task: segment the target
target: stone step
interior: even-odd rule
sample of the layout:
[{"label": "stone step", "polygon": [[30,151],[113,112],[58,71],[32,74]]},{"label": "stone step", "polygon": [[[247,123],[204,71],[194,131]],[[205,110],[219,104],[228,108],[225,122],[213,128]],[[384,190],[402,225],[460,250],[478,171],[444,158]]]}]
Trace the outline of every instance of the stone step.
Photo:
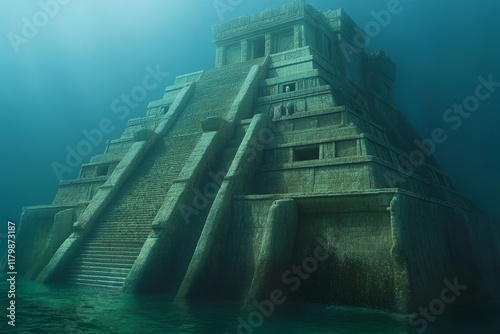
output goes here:
[{"label": "stone step", "polygon": [[80,286],[90,287],[97,288],[102,288],[103,290],[116,289],[121,289],[122,286],[109,285],[101,284],[97,284],[94,282],[87,282],[68,280],[64,280],[61,282],[65,283]]},{"label": "stone step", "polygon": [[125,226],[135,226],[143,228],[144,227],[151,227],[152,221],[153,220],[149,221],[150,220],[146,221],[128,221],[114,222],[112,223],[108,221],[104,221],[99,223],[99,224],[94,225],[92,229],[98,229],[105,228],[103,229],[110,228],[121,228]]},{"label": "stone step", "polygon": [[126,279],[126,274],[125,276],[121,275],[108,275],[100,275],[84,274],[74,273],[67,276],[73,279],[85,279],[97,281],[113,282],[117,282],[123,284],[123,283]]},{"label": "stone step", "polygon": [[109,224],[105,224],[97,226],[94,227],[93,230],[104,230],[119,231],[124,229],[128,229],[135,228],[139,230],[142,230],[151,229],[151,222],[147,222],[149,223],[142,223],[144,224],[136,223],[122,223],[118,225]]},{"label": "stone step", "polygon": [[140,252],[128,253],[113,253],[105,252],[107,253],[99,252],[86,252],[84,253],[82,252],[75,257],[75,260],[85,260],[87,261],[107,259],[112,260],[118,262],[129,262],[136,259]]},{"label": "stone step", "polygon": [[142,224],[144,225],[136,224],[127,224],[123,223],[119,225],[103,225],[94,227],[93,230],[104,231],[121,231],[125,230],[127,231],[132,229],[136,229],[140,231],[149,230],[150,230],[152,226],[151,222],[147,223],[149,224]]},{"label": "stone step", "polygon": [[96,273],[96,275],[112,276],[116,275],[121,277],[128,275],[129,272],[133,264],[125,264],[117,265],[113,267],[111,263],[85,263],[81,264],[67,268],[66,275],[81,274],[89,274]]},{"label": "stone step", "polygon": [[83,251],[79,253],[76,257],[77,258],[100,258],[114,258],[118,260],[125,260],[134,259],[134,261],[138,254],[137,252],[135,255],[119,253],[109,253],[95,252],[83,250]]},{"label": "stone step", "polygon": [[153,231],[151,230],[139,231],[137,230],[135,231],[93,231],[91,238],[94,239],[98,240],[102,240],[104,238],[115,239],[120,238],[121,240],[134,239],[144,239]]},{"label": "stone step", "polygon": [[[162,204],[165,195],[163,191],[155,193],[155,189],[150,189],[151,192],[147,195],[155,194],[155,196],[143,196],[145,203],[137,203],[137,206],[132,208],[128,206],[125,207],[117,206],[113,208],[100,217],[98,221],[107,221],[112,222],[131,221],[137,220],[141,221],[144,220],[143,217],[139,216],[140,211],[144,210],[144,209],[148,210],[155,209]],[[156,196],[161,197],[157,199],[151,197],[156,197]]]},{"label": "stone step", "polygon": [[153,230],[150,228],[142,228],[144,229],[133,227],[134,226],[129,226],[127,227],[123,227],[120,229],[109,228],[109,229],[104,228],[102,229],[96,229],[92,232],[96,235],[104,234],[109,235],[118,234],[126,236],[127,235],[133,236],[136,235],[141,235],[148,234]]},{"label": "stone step", "polygon": [[116,224],[108,224],[106,223],[96,226],[93,227],[92,230],[121,230],[125,228],[129,228],[127,229],[133,228],[144,229],[151,228],[152,222],[153,221],[149,221],[147,222],[142,223],[134,222],[123,222]]},{"label": "stone step", "polygon": [[68,275],[77,274],[98,275],[105,276],[111,274],[115,274],[119,276],[128,275],[128,274],[130,270],[127,266],[127,268],[115,268],[105,267],[83,266],[79,266],[72,268],[68,269]]},{"label": "stone step", "polygon": [[107,262],[96,262],[85,260],[81,260],[77,261],[74,261],[73,265],[68,268],[68,270],[73,270],[79,268],[95,268],[96,270],[101,269],[111,268],[112,269],[124,269],[128,270],[132,267],[133,263],[129,263]]},{"label": "stone step", "polygon": [[143,238],[148,236],[152,231],[152,229],[144,229],[142,230],[138,229],[130,228],[119,230],[93,230],[89,238],[105,236],[114,238],[118,236],[121,238],[126,239]]},{"label": "stone step", "polygon": [[143,222],[144,220],[137,216],[140,214],[137,212],[124,212],[122,213],[116,213],[112,215],[109,214],[105,216],[100,217],[100,219],[96,222],[95,226],[99,226],[102,224],[118,224],[122,223],[139,222]]},{"label": "stone step", "polygon": [[106,242],[105,242],[101,240],[94,240],[90,239],[86,242],[84,247],[119,247],[119,248],[131,246],[129,247],[135,247],[142,248],[143,245],[145,240],[138,240],[136,239],[130,240],[129,239],[127,243],[124,243],[122,239],[111,239]]},{"label": "stone step", "polygon": [[110,246],[106,245],[93,245],[87,244],[84,249],[86,251],[90,250],[98,252],[123,252],[121,251],[128,252],[134,252],[138,254],[143,246],[136,246],[132,247],[129,245]]},{"label": "stone step", "polygon": [[[103,235],[91,237],[93,238],[89,241],[103,245],[114,247],[118,246],[119,247],[130,245],[131,247],[136,248],[138,244],[142,247],[148,236],[146,233],[143,237],[132,237],[128,236],[128,237],[114,235],[114,236]],[[80,248],[83,249],[85,248]]]},{"label": "stone step", "polygon": [[[198,102],[193,102],[193,106],[197,106],[198,105],[203,106],[207,101],[211,102],[210,104],[215,106],[218,102],[220,105],[220,102],[216,100],[210,100],[210,98],[214,96],[217,92],[218,91],[202,91],[204,92],[199,92],[197,95]],[[218,88],[221,90],[226,90],[226,92],[230,93],[230,89],[232,87],[228,86],[222,86]],[[226,89],[226,88],[230,88],[229,89]],[[200,110],[202,109],[201,107]]]},{"label": "stone step", "polygon": [[118,286],[122,286],[126,279],[126,275],[117,276],[113,274],[109,274],[101,276],[97,275],[85,274],[71,274],[67,276],[68,280],[75,281],[73,282],[79,281],[83,281],[94,282],[102,284],[106,284]]},{"label": "stone step", "polygon": [[[206,82],[201,83],[196,87],[197,91],[197,94],[207,96],[213,96],[214,93],[220,92],[220,88],[226,88],[226,91],[231,90],[239,89],[239,87],[234,87],[234,82],[226,82],[222,83],[220,82],[220,78],[209,78],[204,81]],[[211,93],[212,95],[208,95],[206,94]]]},{"label": "stone step", "polygon": [[116,281],[100,279],[94,279],[90,277],[80,277],[76,276],[74,277],[68,277],[68,280],[65,280],[66,282],[84,284],[95,286],[111,287],[120,288],[123,286],[124,280],[120,281]]},{"label": "stone step", "polygon": [[116,235],[111,233],[109,234],[100,233],[102,234],[94,234],[91,236],[89,236],[89,240],[102,242],[111,241],[122,241],[121,244],[125,245],[129,242],[136,242],[140,241],[144,242],[148,236],[150,232],[137,236],[128,234]]},{"label": "stone step", "polygon": [[111,222],[107,221],[99,222],[99,224],[94,225],[92,229],[99,229],[104,228],[102,229],[113,228],[121,228],[127,226],[136,226],[141,228],[146,227],[151,227],[152,221],[147,220],[149,221],[131,221]]},{"label": "stone step", "polygon": [[117,249],[104,249],[88,248],[84,248],[80,253],[80,255],[84,256],[88,255],[105,254],[103,255],[110,254],[108,255],[127,256],[133,256],[137,257],[140,251],[140,249],[135,250]]},{"label": "stone step", "polygon": [[142,238],[152,232],[152,229],[146,229],[142,230],[138,229],[135,229],[132,227],[120,230],[96,230],[92,231],[91,237],[96,236],[112,236],[110,237],[118,236],[122,237],[125,239]]},{"label": "stone step", "polygon": [[111,264],[115,263],[120,264],[127,264],[131,266],[132,266],[135,261],[137,257],[128,258],[112,257],[105,257],[81,256],[77,256],[74,260],[76,265],[79,264],[87,264],[87,265],[100,263],[105,264]]}]

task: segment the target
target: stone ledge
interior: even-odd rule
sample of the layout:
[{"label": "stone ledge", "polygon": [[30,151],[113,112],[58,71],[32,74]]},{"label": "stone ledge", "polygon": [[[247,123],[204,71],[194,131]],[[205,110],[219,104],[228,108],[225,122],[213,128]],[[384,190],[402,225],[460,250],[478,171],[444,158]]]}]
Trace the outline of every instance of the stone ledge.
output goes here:
[{"label": "stone ledge", "polygon": [[182,75],[176,76],[174,84],[175,85],[171,87],[180,88],[184,88],[184,86],[189,84],[192,82],[197,82],[201,76],[205,71],[201,70],[202,71],[198,71]]},{"label": "stone ledge", "polygon": [[[309,63],[313,62],[313,57],[310,51],[312,49],[308,46],[302,48],[289,50],[279,53],[274,53],[270,55],[272,62],[269,70],[273,70],[282,68],[293,67],[299,66],[305,63]],[[265,80],[276,80],[284,77],[272,77]],[[306,72],[317,72],[317,69],[311,69]],[[293,75],[298,76],[298,72],[292,72],[289,74]],[[293,63],[289,62],[293,59]]]},{"label": "stone ledge", "polygon": [[[113,157],[113,159],[108,160],[104,160],[92,161],[88,163],[82,164],[82,167],[88,167],[97,166],[115,163],[119,163],[121,160],[121,158]],[[106,155],[104,154],[101,156],[103,157]]]},{"label": "stone ledge", "polygon": [[108,176],[99,176],[101,177],[96,177],[80,179],[68,180],[64,180],[60,181],[59,186],[67,186],[79,184],[90,183],[94,183],[105,182],[108,178]]},{"label": "stone ledge", "polygon": [[125,154],[127,152],[122,152],[118,153],[106,153],[98,155],[92,157],[90,162],[86,164],[83,164],[82,167],[87,166],[106,164],[108,164],[119,163]]},{"label": "stone ledge", "polygon": [[127,127],[129,127],[143,125],[150,123],[154,123],[158,121],[162,118],[163,115],[153,115],[155,116],[150,116],[138,118],[130,119],[127,123]]},{"label": "stone ledge", "polygon": [[[302,134],[310,134],[311,132],[309,129],[304,131],[290,131],[299,139],[295,142],[291,142],[283,144],[272,144],[267,146],[266,150],[272,149],[293,148],[291,147],[304,146],[315,145],[327,143],[332,143],[338,141],[350,140],[354,140],[363,138],[361,134],[350,134],[340,133],[340,134],[336,131],[331,131],[332,137],[323,137],[320,139],[314,139],[309,141],[305,141],[299,136]],[[327,132],[330,130],[344,129],[348,129],[348,127],[342,126],[330,126],[320,128],[321,132]],[[284,136],[277,135],[275,137],[282,137]]]},{"label": "stone ledge", "polygon": [[155,134],[156,133],[152,130],[146,129],[142,129],[135,132],[134,131],[133,137],[135,142],[139,142],[146,141],[150,140]]},{"label": "stone ledge", "polygon": [[172,99],[160,99],[162,100],[157,100],[149,102],[147,108],[148,109],[160,107],[166,106],[172,103],[173,102]]},{"label": "stone ledge", "polygon": [[319,76],[319,72],[316,68],[311,70],[298,72],[293,72],[289,75],[285,76],[281,76],[272,78],[265,79],[260,87],[264,87],[273,86],[278,84],[287,82],[294,81],[304,80],[312,78],[318,78]]},{"label": "stone ledge", "polygon": [[344,111],[349,110],[344,106],[338,106],[336,107],[317,110],[313,110],[302,113],[294,113],[293,115],[284,117],[279,119],[275,120],[276,122],[281,121],[285,121],[309,117],[318,116],[328,115],[328,114],[344,112]]},{"label": "stone ledge", "polygon": [[306,161],[286,163],[273,166],[272,168],[265,168],[259,169],[258,173],[298,169],[303,169],[338,166],[347,165],[361,164],[365,163],[374,162],[376,157],[372,156],[355,156],[351,157],[336,158],[327,160],[326,159],[320,160]]},{"label": "stone ledge", "polygon": [[[359,190],[347,192],[310,193],[291,193],[281,194],[279,193],[275,194],[253,195],[237,195],[233,197],[233,200],[274,200],[291,198],[297,200],[299,204],[301,199],[317,199],[335,197],[341,197],[375,195],[387,195],[389,194],[394,195],[401,194],[427,202],[437,204],[446,207],[454,209],[464,210],[464,208],[442,200],[430,197],[420,195],[416,193],[400,188],[375,188],[377,189]],[[386,210],[390,203],[389,199],[388,206],[383,209]],[[381,206],[381,211],[383,211]]]},{"label": "stone ledge", "polygon": [[201,124],[203,132],[207,132],[218,131],[223,128],[229,126],[228,121],[227,121],[222,117],[209,117],[205,119],[204,119]]},{"label": "stone ledge", "polygon": [[31,206],[23,207],[22,212],[22,216],[27,216],[25,217],[29,219],[31,215],[35,214],[37,216],[42,215],[40,214],[45,215],[48,217],[54,216],[57,212],[63,211],[67,209],[70,209],[78,207],[84,205],[71,205],[65,204],[67,205],[47,205]]},{"label": "stone ledge", "polygon": [[310,97],[317,95],[322,95],[326,93],[331,93],[333,88],[329,85],[322,86],[306,89],[294,91],[295,92],[284,93],[263,97],[257,98],[256,104],[260,104],[275,103],[282,101],[287,101],[291,99],[297,98]]},{"label": "stone ledge", "polygon": [[242,29],[249,34],[254,34],[258,32],[275,28],[279,29],[283,23],[287,23],[304,21],[312,23],[319,21],[324,25],[329,26],[329,20],[319,11],[302,1],[296,1],[292,3],[284,5],[278,8],[269,8],[261,12],[248,16],[241,16],[240,18],[224,23],[212,26],[212,38],[217,45],[231,40],[240,36]]},{"label": "stone ledge", "polygon": [[[447,207],[452,208],[459,208],[444,201],[437,199],[426,197],[410,191],[399,188],[376,188],[378,189],[363,190],[359,190],[347,192],[312,193],[298,193],[276,194],[254,195],[238,195],[233,197],[233,200],[248,200],[253,201],[268,200],[291,199],[296,200],[298,204],[303,202],[305,200],[309,200],[332,199],[346,197],[380,196],[386,199],[387,205],[383,205],[379,206],[380,211],[386,211],[392,200],[393,196],[400,194]],[[345,206],[345,209],[354,209],[348,211],[356,211],[356,208],[349,206]]]},{"label": "stone ledge", "polygon": [[128,137],[130,138],[125,138],[113,139],[108,141],[108,147],[111,144],[116,144],[125,143],[129,143],[127,142],[133,143],[134,141],[132,137]]}]

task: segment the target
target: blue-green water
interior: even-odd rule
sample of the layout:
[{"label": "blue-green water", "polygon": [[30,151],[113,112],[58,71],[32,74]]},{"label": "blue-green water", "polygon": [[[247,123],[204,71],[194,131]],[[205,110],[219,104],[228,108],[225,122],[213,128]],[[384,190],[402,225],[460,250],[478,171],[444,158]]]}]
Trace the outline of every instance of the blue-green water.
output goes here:
[{"label": "blue-green water", "polygon": [[[324,334],[329,333],[349,334],[354,333],[379,333],[398,334],[404,331],[411,333],[419,333],[420,327],[413,327],[408,324],[408,318],[402,315],[366,309],[334,307],[319,305],[292,304],[277,306],[273,314],[263,320],[263,325],[238,329],[238,318],[247,319],[252,310],[242,308],[239,304],[226,302],[209,303],[183,302],[174,302],[163,296],[136,296],[84,288],[80,289],[48,286],[27,282],[17,282],[16,293],[16,325],[15,329],[7,324],[8,320],[5,315],[0,326],[0,333],[131,333],[135,334],[160,333],[219,333],[223,334],[250,333]],[[458,317],[450,318],[444,314],[430,324],[424,332],[429,334],[456,333],[475,333],[479,334],[500,333],[500,319],[496,316],[498,311],[491,310],[479,315],[464,314]],[[4,275],[0,286],[2,307],[6,315],[7,297],[7,283]]]}]

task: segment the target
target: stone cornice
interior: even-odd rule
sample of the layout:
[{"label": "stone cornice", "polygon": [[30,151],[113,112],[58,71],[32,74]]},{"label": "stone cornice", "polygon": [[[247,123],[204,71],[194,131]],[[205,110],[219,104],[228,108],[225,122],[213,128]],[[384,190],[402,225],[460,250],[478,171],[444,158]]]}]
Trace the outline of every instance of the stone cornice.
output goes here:
[{"label": "stone cornice", "polygon": [[290,23],[294,21],[306,20],[312,23],[321,23],[326,26],[332,27],[328,19],[323,14],[304,2],[299,0],[287,5],[278,8],[268,9],[262,12],[249,16],[243,16],[238,19],[222,24],[212,26],[212,35],[213,41],[217,44],[224,41],[239,37],[246,34],[251,35],[259,31],[269,30],[270,27],[278,27],[286,23]]}]

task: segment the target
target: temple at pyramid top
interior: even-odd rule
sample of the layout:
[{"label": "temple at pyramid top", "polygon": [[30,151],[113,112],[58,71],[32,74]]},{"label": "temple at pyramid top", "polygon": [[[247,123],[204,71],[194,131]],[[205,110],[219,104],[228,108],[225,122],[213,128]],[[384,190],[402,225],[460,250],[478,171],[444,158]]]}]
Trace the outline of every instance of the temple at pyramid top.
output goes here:
[{"label": "temple at pyramid top", "polygon": [[306,47],[311,47],[327,60],[336,64],[339,69],[345,70],[347,77],[360,87],[364,87],[363,69],[366,65],[367,71],[378,71],[384,75],[379,78],[384,81],[384,95],[390,94],[392,83],[395,78],[396,66],[385,53],[381,52],[368,54],[364,52],[365,34],[342,8],[325,12],[318,11],[303,1],[296,2],[277,8],[269,9],[251,16],[245,16],[233,21],[212,27],[213,40],[216,46],[216,67],[285,52]]}]

